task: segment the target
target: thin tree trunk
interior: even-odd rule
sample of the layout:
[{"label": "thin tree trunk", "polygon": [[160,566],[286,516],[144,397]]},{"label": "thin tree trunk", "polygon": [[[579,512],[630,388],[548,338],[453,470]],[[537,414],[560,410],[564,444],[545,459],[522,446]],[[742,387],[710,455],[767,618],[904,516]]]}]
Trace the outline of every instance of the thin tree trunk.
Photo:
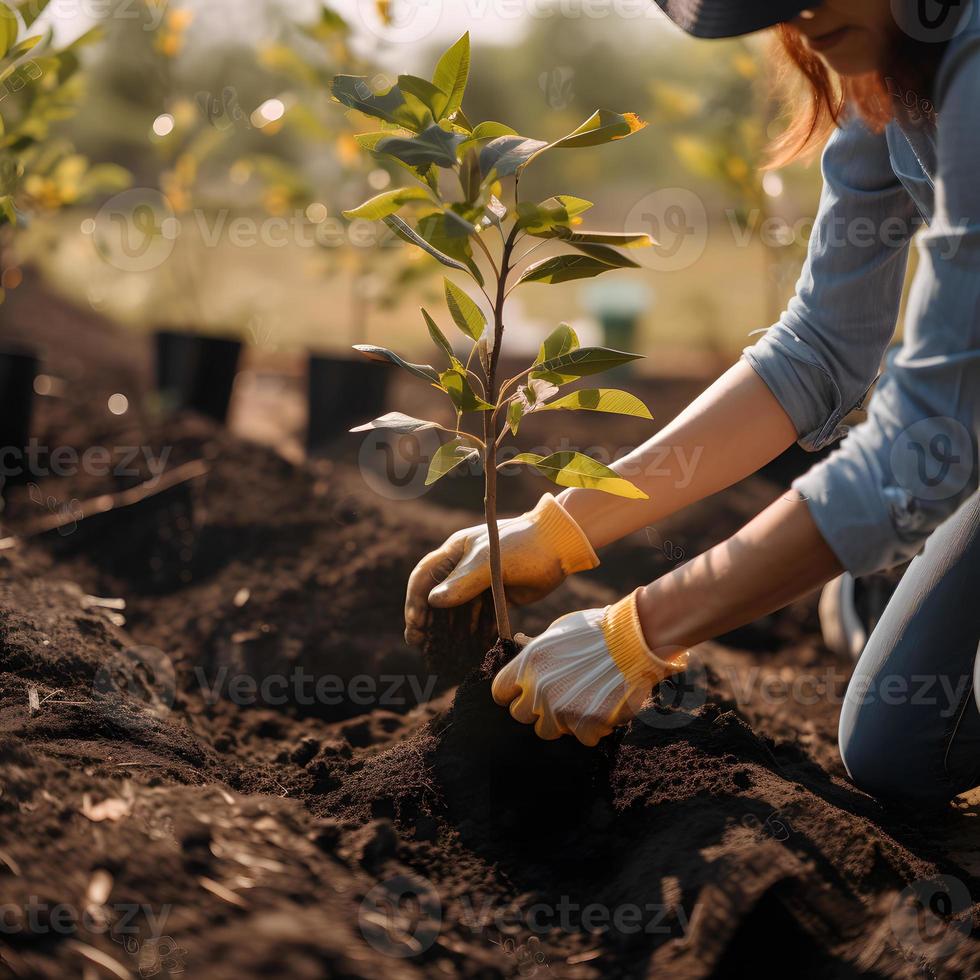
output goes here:
[{"label": "thin tree trunk", "polygon": [[[509,641],[513,639],[503,580],[497,514],[496,433],[494,427],[494,412],[484,412],[484,440],[486,444],[485,463],[485,492],[484,507],[489,540],[491,587],[499,636],[502,640]],[[504,246],[494,308],[494,342],[489,358],[489,368],[487,382],[487,400],[495,406],[498,397],[497,368],[503,337],[503,309],[506,292],[506,282],[517,231],[516,226],[509,235]]]}]

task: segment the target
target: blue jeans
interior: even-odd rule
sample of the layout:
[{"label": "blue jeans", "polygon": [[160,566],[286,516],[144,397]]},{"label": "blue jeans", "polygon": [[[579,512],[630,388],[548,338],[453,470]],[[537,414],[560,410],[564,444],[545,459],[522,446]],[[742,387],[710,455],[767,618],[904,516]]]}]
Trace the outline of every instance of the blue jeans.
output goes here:
[{"label": "blue jeans", "polygon": [[980,493],[976,493],[930,536],[922,553],[912,561],[860,657],[848,687],[839,725],[839,745],[844,764],[855,785],[882,801],[919,805],[944,805],[955,795],[980,784],[980,716],[972,689],[980,638]]}]

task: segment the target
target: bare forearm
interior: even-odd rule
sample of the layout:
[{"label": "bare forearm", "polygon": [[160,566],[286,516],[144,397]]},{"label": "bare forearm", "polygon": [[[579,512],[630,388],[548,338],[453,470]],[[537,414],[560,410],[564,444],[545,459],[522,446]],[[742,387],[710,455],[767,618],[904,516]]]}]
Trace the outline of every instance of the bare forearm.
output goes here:
[{"label": "bare forearm", "polygon": [[748,476],[780,454],[798,438],[792,422],[763,381],[748,364],[740,360],[659,433],[611,467],[648,493],[648,500],[626,500],[594,490],[576,489],[565,491],[558,499],[583,530],[595,548],[600,548],[640,528],[657,521]]},{"label": "bare forearm", "polygon": [[842,571],[839,561],[824,540],[809,513],[806,501],[793,491],[781,497],[729,539],[640,590],[638,608],[644,634],[651,649],[668,652],[677,647],[687,648],[763,616],[818,588]]}]

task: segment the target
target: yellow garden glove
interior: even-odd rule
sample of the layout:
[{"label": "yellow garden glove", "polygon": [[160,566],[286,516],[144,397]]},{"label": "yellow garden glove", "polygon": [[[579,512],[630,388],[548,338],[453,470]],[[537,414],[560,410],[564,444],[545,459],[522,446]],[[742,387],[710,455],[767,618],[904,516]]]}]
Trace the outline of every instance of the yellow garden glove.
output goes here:
[{"label": "yellow garden glove", "polygon": [[635,714],[655,684],[686,668],[689,652],[681,650],[661,659],[648,648],[640,628],[635,592],[613,605],[571,613],[559,618],[498,673],[491,688],[495,702],[510,707],[510,714],[521,723],[534,724],[536,735],[549,740],[570,733],[586,746],[593,746],[615,727],[627,723]]},{"label": "yellow garden glove", "polygon": [[[598,566],[599,561],[584,532],[551,494],[545,494],[532,511],[516,517],[498,521],[503,579],[508,599],[519,605],[538,600],[554,590],[568,575]],[[420,645],[426,629],[429,607],[447,608],[463,604],[490,588],[489,537],[485,524],[456,531],[439,549],[428,554],[418,563],[408,582],[405,610],[405,640],[412,645]]]}]

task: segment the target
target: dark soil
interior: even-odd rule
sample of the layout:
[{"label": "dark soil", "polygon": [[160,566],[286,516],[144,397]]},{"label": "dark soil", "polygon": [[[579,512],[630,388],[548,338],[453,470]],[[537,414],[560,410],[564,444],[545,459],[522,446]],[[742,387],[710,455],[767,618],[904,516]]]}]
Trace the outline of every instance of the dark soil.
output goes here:
[{"label": "dark soil", "polygon": [[[634,723],[590,751],[567,739],[545,744],[491,702],[490,679],[509,652],[497,648],[484,663],[459,623],[441,662],[425,662],[401,642],[403,585],[417,557],[475,516],[425,500],[388,501],[367,489],[356,467],[357,442],[341,441],[330,459],[299,466],[194,416],[160,421],[146,398],[146,346],[34,289],[6,306],[9,331],[47,344],[49,373],[67,382],[58,397],[41,398],[36,430],[42,445],[170,447],[167,469],[202,459],[208,472],[163,493],[37,535],[57,507],[134,487],[153,474],[51,477],[11,491],[2,531],[18,541],[0,551],[0,977],[418,977],[976,977],[980,971],[980,947],[971,934],[977,904],[957,898],[980,888],[976,818],[963,809],[930,816],[887,811],[848,784],[834,746],[839,697],[850,668],[820,647],[812,599],[703,648],[693,669],[658,692]],[[562,612],[606,602],[726,536],[781,491],[781,483],[760,476],[604,553],[602,567],[569,583],[541,605],[515,613],[516,627],[532,635]],[[904,905],[907,886],[936,894],[940,875],[953,900],[952,921]],[[646,394],[664,421],[679,407],[653,383]],[[128,393],[132,411],[117,419],[103,408],[113,390]],[[793,682],[803,674],[820,680],[817,697],[792,697]],[[571,435],[588,445],[610,440],[600,422]],[[125,599],[123,610],[92,602],[91,596]],[[517,507],[535,486],[515,483]]]}]

